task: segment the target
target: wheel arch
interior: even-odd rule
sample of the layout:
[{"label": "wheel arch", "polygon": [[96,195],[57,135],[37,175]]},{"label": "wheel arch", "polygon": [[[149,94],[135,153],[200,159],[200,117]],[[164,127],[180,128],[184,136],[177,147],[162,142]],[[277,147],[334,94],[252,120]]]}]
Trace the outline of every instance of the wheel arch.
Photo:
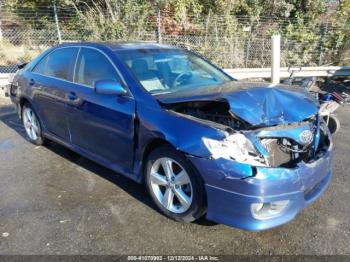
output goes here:
[{"label": "wheel arch", "polygon": [[154,138],[149,141],[148,142],[144,148],[144,150],[142,152],[142,158],[141,156],[142,162],[141,169],[142,181],[144,178],[144,172],[146,164],[146,161],[150,153],[157,148],[161,146],[168,146],[180,153],[183,154],[191,166],[198,174],[200,176],[199,172],[189,159],[187,156],[191,154],[187,153],[176,147],[171,143],[165,139],[163,138],[157,137],[159,138]]},{"label": "wheel arch", "polygon": [[21,98],[20,96],[19,103],[19,112],[18,112],[20,119],[22,119],[22,115],[23,107],[25,104],[28,104],[32,106],[32,104],[29,99],[23,96]]},{"label": "wheel arch", "polygon": [[32,100],[25,96],[20,96],[18,104],[19,102],[18,114],[21,120],[22,120],[22,113],[24,105],[28,104],[30,106],[37,116],[39,123],[42,129],[43,132],[44,128],[45,127],[41,117],[34,103],[33,103],[30,101]]},{"label": "wheel arch", "polygon": [[142,181],[144,181],[145,175],[145,171],[147,158],[152,151],[159,147],[164,146],[168,146],[180,153],[184,155],[192,169],[193,169],[202,181],[204,185],[204,181],[196,167],[194,166],[187,156],[189,155],[189,154],[180,150],[174,146],[168,141],[162,138],[154,138],[148,142],[143,151],[142,158],[142,165],[141,169]]},{"label": "wheel arch", "polygon": [[161,146],[169,146],[176,150],[176,148],[170,143],[166,140],[162,138],[154,138],[147,143],[143,151],[142,158],[142,176],[144,180],[144,171],[146,164],[146,162],[147,158],[152,151]]}]

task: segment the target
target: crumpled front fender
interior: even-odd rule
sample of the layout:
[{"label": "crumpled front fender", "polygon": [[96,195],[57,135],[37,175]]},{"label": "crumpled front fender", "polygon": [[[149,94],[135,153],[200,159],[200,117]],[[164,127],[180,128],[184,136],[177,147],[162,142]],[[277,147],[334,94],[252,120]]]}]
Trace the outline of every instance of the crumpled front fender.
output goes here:
[{"label": "crumpled front fender", "polygon": [[221,140],[227,136],[227,132],[216,127],[215,128],[215,123],[210,124],[208,121],[202,121],[199,119],[192,117],[183,116],[170,110],[160,110],[156,108],[144,107],[139,107],[138,112],[138,117],[143,120],[140,123],[139,138],[140,146],[143,147],[150,141],[154,139],[163,139],[179,150],[187,154],[199,157],[206,158],[210,157],[211,153],[207,148],[202,140],[202,137],[206,137],[214,139]]}]

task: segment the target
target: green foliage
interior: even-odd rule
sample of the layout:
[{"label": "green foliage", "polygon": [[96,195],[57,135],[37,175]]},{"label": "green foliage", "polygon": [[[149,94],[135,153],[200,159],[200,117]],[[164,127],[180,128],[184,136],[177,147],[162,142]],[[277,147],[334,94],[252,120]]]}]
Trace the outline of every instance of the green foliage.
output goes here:
[{"label": "green foliage", "polygon": [[[150,39],[154,39],[154,33],[157,29],[157,12],[160,8],[163,15],[168,17],[162,23],[163,35],[169,34],[188,35],[198,38],[199,51],[204,52],[218,61],[225,61],[225,53],[229,52],[239,59],[259,59],[248,54],[244,55],[251,48],[259,49],[259,37],[268,38],[273,33],[282,33],[283,47],[282,57],[284,65],[295,64],[301,65],[308,64],[319,64],[325,60],[340,59],[340,53],[350,52],[350,0],[339,0],[336,11],[330,12],[327,8],[328,0],[55,0],[58,8],[71,10],[74,15],[67,16],[64,21],[60,20],[62,30],[74,31],[82,40],[101,40],[105,41],[114,40],[145,39],[145,35],[150,35]],[[29,28],[55,30],[52,8],[53,0],[12,0],[5,5],[19,15],[19,19],[27,21],[24,25]],[[29,13],[20,13],[23,8],[34,12],[42,10],[45,5],[49,13],[33,18]],[[272,22],[264,28],[260,26],[266,17],[270,17]],[[248,16],[244,23],[238,20],[238,16]]]},{"label": "green foliage", "polygon": [[175,16],[180,20],[184,20],[186,19],[188,15],[196,15],[200,14],[202,10],[202,6],[198,0],[175,0],[167,3],[169,4],[167,5],[171,5],[175,12]]},{"label": "green foliage", "polygon": [[126,39],[130,37],[135,37],[139,34],[145,32],[153,26],[149,22],[150,15],[153,15],[153,11],[149,2],[144,0],[113,0],[109,1],[92,2],[90,5],[86,3],[82,6],[80,1],[75,2],[71,1],[66,2],[68,6],[73,6],[76,11],[77,15],[74,20],[70,21],[68,29],[73,29],[80,33],[82,40],[98,40],[107,41],[121,39]]}]

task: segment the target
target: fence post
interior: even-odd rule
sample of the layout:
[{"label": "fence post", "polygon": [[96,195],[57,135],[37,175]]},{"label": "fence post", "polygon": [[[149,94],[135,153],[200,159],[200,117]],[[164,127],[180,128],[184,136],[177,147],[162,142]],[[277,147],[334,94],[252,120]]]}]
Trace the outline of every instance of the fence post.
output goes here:
[{"label": "fence post", "polygon": [[159,7],[157,17],[157,41],[158,43],[162,43],[161,25],[161,11]]},{"label": "fence post", "polygon": [[272,45],[271,64],[271,82],[274,84],[278,84],[280,81],[280,51],[281,39],[280,35],[273,35],[271,39],[272,41]]},{"label": "fence post", "polygon": [[54,15],[56,27],[59,44],[60,43],[62,42],[60,29],[59,27],[59,23],[58,18],[56,5],[54,0],[53,7],[54,11]]},{"label": "fence post", "polygon": [[249,33],[246,49],[245,65],[246,68],[248,68],[248,64],[250,52],[251,45],[252,31],[252,22],[249,27]]},{"label": "fence post", "polygon": [[0,22],[0,42],[2,39],[2,34],[1,21]]}]

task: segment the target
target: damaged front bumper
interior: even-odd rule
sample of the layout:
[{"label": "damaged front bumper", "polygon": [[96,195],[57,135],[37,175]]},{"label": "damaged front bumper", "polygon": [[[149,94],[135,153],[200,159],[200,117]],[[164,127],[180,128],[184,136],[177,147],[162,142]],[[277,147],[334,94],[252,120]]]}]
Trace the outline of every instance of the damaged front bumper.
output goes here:
[{"label": "damaged front bumper", "polygon": [[[326,152],[315,161],[308,163],[301,161],[294,168],[272,167],[257,167],[222,158],[216,159],[210,159],[195,157],[189,157],[190,160],[201,174],[204,180],[207,194],[208,205],[207,218],[216,222],[248,230],[257,231],[272,228],[281,225],[290,221],[305,207],[317,199],[327,187],[330,181],[332,174],[332,146],[331,144]],[[278,212],[274,209],[274,214],[269,217],[260,217],[255,214],[253,210],[253,206],[261,203],[270,204],[270,208],[275,203],[284,203],[285,207]]]}]

